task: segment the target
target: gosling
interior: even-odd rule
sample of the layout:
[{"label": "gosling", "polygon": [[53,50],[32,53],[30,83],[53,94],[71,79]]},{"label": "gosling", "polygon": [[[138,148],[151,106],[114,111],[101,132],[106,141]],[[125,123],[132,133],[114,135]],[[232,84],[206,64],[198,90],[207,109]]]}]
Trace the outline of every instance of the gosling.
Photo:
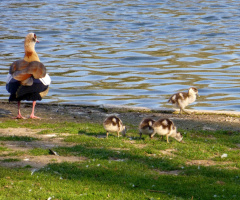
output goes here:
[{"label": "gosling", "polygon": [[124,137],[126,134],[126,128],[123,124],[120,118],[117,117],[113,115],[114,116],[110,116],[105,119],[103,123],[104,128],[107,132],[106,133],[106,138],[108,138],[109,131],[110,132],[117,132],[118,139],[119,137],[119,133],[121,132]]},{"label": "gosling", "polygon": [[153,125],[154,132],[152,133],[151,138],[153,138],[155,134],[157,134],[163,137],[165,135],[166,135],[167,141],[168,144],[169,142],[169,137],[171,137],[175,139],[179,142],[181,142],[183,138],[184,137],[180,134],[182,133],[177,132],[177,129],[173,122],[169,119],[158,119]]},{"label": "gosling", "polygon": [[142,120],[139,125],[139,130],[140,140],[142,135],[142,134],[147,135],[149,135],[150,138],[154,130],[153,127],[152,127],[155,121],[156,120],[154,120],[150,118],[146,118]]},{"label": "gosling", "polygon": [[172,95],[168,101],[169,103],[176,104],[174,105],[178,108],[180,108],[180,114],[182,114],[184,112],[188,114],[191,114],[185,110],[184,110],[186,106],[187,106],[195,101],[197,96],[199,96],[197,88],[193,87],[192,87],[190,88],[189,88],[188,92],[180,92]]}]

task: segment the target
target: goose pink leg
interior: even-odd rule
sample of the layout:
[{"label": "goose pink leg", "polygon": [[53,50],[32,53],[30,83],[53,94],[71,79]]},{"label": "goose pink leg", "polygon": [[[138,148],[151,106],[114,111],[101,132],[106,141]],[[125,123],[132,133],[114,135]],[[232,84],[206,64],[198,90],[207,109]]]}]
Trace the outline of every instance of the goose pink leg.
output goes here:
[{"label": "goose pink leg", "polygon": [[35,105],[36,105],[36,101],[33,101],[32,110],[32,112],[30,116],[31,119],[40,119],[40,118],[34,115]]},{"label": "goose pink leg", "polygon": [[18,113],[17,117],[14,117],[14,119],[26,119],[26,118],[22,116],[20,110],[20,106],[21,102],[19,100],[18,102]]}]

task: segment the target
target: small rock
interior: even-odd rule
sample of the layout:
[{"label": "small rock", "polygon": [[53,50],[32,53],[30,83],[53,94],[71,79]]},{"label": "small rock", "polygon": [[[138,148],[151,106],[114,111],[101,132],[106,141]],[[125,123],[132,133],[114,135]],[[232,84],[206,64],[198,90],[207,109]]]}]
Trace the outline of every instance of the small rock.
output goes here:
[{"label": "small rock", "polygon": [[222,158],[226,158],[228,156],[225,152],[221,157]]}]

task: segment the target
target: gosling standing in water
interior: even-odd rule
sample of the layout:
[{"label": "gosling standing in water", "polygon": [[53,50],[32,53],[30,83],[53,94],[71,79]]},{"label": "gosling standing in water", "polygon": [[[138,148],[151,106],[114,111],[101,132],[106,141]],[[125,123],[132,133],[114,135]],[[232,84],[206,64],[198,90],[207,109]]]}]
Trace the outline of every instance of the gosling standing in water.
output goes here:
[{"label": "gosling standing in water", "polygon": [[120,118],[119,118],[115,116],[110,116],[106,118],[103,123],[104,128],[107,132],[106,134],[106,138],[108,138],[109,131],[110,132],[117,132],[117,135],[119,139],[119,133],[121,132],[124,137],[126,134],[126,128],[123,124]]},{"label": "gosling standing in water", "polygon": [[184,112],[188,114],[191,114],[189,113],[185,110],[184,110],[186,106],[187,106],[195,101],[197,96],[199,96],[198,93],[198,92],[197,88],[193,87],[192,87],[190,88],[189,88],[188,92],[180,92],[173,95],[172,95],[168,101],[169,103],[176,104],[174,105],[178,108],[180,108],[180,114],[182,114]]}]

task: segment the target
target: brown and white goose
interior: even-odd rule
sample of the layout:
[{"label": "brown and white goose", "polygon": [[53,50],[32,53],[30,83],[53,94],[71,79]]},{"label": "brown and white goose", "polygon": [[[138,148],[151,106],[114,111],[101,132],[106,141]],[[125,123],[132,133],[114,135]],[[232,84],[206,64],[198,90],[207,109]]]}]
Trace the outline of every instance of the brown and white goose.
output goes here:
[{"label": "brown and white goose", "polygon": [[124,137],[126,134],[126,128],[123,124],[120,118],[117,117],[113,115],[108,117],[104,120],[103,124],[104,128],[106,131],[106,138],[108,138],[109,131],[110,132],[117,132],[117,136],[119,137],[119,133],[121,132]]},{"label": "brown and white goose", "polygon": [[51,80],[49,76],[46,72],[46,67],[41,63],[39,58],[35,50],[35,45],[38,41],[35,33],[29,33],[25,39],[24,46],[25,54],[23,60],[18,60],[12,63],[10,67],[9,72],[7,79],[6,89],[10,94],[9,101],[18,101],[18,114],[16,119],[21,119],[25,118],[21,115],[20,108],[20,103],[22,100],[33,101],[32,111],[30,117],[31,118],[40,118],[34,115],[34,111],[37,100],[42,100],[42,98],[48,93],[49,87]]},{"label": "brown and white goose", "polygon": [[165,135],[166,135],[167,141],[168,144],[169,142],[169,137],[173,137],[174,138],[179,142],[181,142],[183,138],[184,137],[180,134],[182,133],[177,132],[177,129],[173,122],[169,119],[158,119],[153,125],[154,132],[153,133],[151,136],[152,139],[156,133],[157,134],[163,137]]},{"label": "brown and white goose", "polygon": [[198,92],[197,88],[193,87],[189,88],[188,92],[180,92],[172,95],[168,101],[170,103],[175,104],[176,107],[180,108],[180,114],[182,114],[184,112],[188,114],[189,114],[188,112],[184,110],[185,107],[190,104],[194,102],[195,101],[197,96],[198,96]]},{"label": "brown and white goose", "polygon": [[150,118],[146,118],[142,120],[139,125],[139,134],[141,139],[142,134],[147,135],[149,135],[150,138],[154,130],[153,127],[154,122],[156,121]]}]

